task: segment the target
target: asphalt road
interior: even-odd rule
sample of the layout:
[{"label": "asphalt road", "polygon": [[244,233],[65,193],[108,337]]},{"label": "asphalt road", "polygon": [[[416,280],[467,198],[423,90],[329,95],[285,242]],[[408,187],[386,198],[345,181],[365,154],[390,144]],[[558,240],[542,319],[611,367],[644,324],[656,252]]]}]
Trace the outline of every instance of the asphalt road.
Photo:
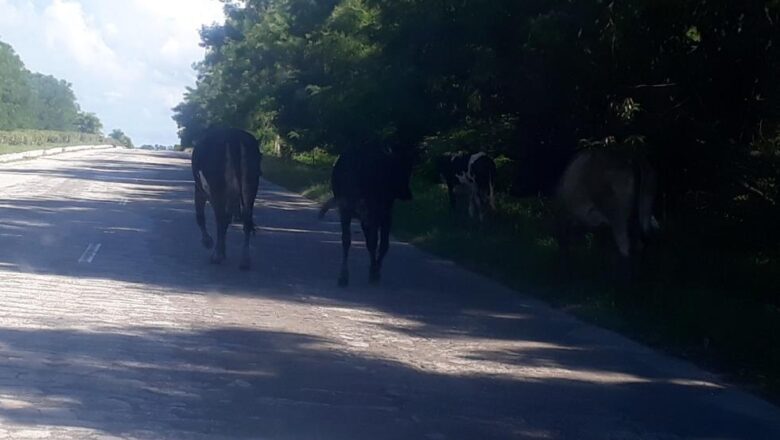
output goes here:
[{"label": "asphalt road", "polygon": [[192,205],[188,158],[180,154],[114,150],[67,154],[0,166],[0,439],[361,439],[780,439],[780,409],[722,384],[717,377],[548,308],[538,302],[401,243],[392,244],[381,287],[368,285],[366,255],[359,243],[352,255],[352,287],[336,288],[340,248],[334,213],[325,222],[316,221],[316,208],[309,202],[264,181],[255,217],[261,228],[253,243],[254,268],[249,272],[238,271],[241,235],[237,227],[230,231],[227,264],[210,266],[209,252],[201,248]]}]

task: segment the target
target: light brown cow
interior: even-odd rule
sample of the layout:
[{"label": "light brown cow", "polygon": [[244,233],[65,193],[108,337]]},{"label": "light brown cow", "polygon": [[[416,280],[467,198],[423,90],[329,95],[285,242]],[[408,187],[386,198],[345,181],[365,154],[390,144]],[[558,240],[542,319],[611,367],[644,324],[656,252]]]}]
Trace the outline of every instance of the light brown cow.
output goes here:
[{"label": "light brown cow", "polygon": [[[627,263],[642,250],[646,239],[653,230],[660,228],[652,212],[657,183],[656,174],[645,158],[637,158],[604,149],[583,150],[575,156],[565,170],[559,182],[556,193],[559,221],[558,239],[562,254],[566,263],[573,233],[609,227],[624,267],[630,267]],[[620,275],[631,275],[625,272]]]}]

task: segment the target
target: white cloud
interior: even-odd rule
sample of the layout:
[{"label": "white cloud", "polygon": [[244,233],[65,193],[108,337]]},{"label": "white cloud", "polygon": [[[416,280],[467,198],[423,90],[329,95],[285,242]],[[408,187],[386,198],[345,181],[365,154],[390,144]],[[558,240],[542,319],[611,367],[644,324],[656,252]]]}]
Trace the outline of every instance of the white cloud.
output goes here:
[{"label": "white cloud", "polygon": [[125,98],[125,93],[121,91],[117,90],[112,90],[110,91],[104,92],[104,96],[110,101],[118,101]]},{"label": "white cloud", "polygon": [[166,56],[185,57],[202,54],[202,49],[199,45],[200,41],[199,31],[201,26],[223,21],[222,4],[217,0],[134,0],[135,4],[154,21],[159,25],[167,29],[169,37],[160,51]]},{"label": "white cloud", "polygon": [[65,49],[77,63],[86,68],[99,68],[111,73],[116,79],[123,77],[128,72],[122,66],[117,55],[106,43],[100,33],[85,14],[80,3],[74,1],[54,0],[43,12],[46,41],[49,47],[55,50]]},{"label": "white cloud", "polygon": [[30,22],[35,18],[35,10],[34,6],[30,0],[17,1],[11,0],[0,0],[0,27],[0,39],[4,40],[6,34],[9,30]]},{"label": "white cloud", "polygon": [[155,93],[156,97],[160,99],[168,108],[172,108],[180,103],[183,97],[183,90],[177,87],[157,87]]},{"label": "white cloud", "polygon": [[166,56],[176,56],[181,52],[182,46],[179,41],[175,38],[171,36],[163,45],[160,50],[161,53]]},{"label": "white cloud", "polygon": [[152,15],[171,20],[181,27],[188,29],[197,29],[200,25],[222,20],[222,4],[217,0],[134,0],[134,3],[142,10]]},{"label": "white cloud", "polygon": [[103,25],[104,34],[110,37],[116,36],[120,31],[117,25],[113,23],[110,22]]},{"label": "white cloud", "polygon": [[192,63],[201,59],[204,53],[199,44],[199,29],[204,25],[222,21],[222,3],[218,0],[133,0],[117,1],[95,0],[0,0],[0,40],[12,45],[30,70],[51,74],[71,82],[83,109],[98,114],[107,130],[121,128],[132,137],[136,144],[176,142],[176,128],[169,109],[179,103],[186,87],[193,84],[195,75],[191,68]]}]

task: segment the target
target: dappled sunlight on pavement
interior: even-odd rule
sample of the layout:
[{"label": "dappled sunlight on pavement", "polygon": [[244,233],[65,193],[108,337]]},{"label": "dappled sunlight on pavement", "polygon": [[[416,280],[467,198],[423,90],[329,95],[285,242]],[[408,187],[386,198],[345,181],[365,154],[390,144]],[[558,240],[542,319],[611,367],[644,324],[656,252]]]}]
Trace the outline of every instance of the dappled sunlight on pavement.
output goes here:
[{"label": "dappled sunlight on pavement", "polygon": [[[724,386],[718,379],[683,362],[672,360],[612,333],[594,328],[494,283],[394,241],[380,287],[368,286],[365,249],[358,245],[350,257],[354,283],[348,290],[335,287],[340,256],[338,227],[333,216],[318,222],[316,205],[264,181],[256,211],[258,234],[253,240],[254,268],[246,274],[237,270],[241,236],[236,225],[228,233],[228,260],[223,266],[208,265],[208,251],[201,248],[192,208],[188,161],[184,154],[119,151],[68,155],[0,167],[0,438],[271,439],[431,439],[542,438],[546,439],[767,438],[780,431],[780,412],[762,401]],[[354,240],[361,241],[360,227],[354,226]]]}]

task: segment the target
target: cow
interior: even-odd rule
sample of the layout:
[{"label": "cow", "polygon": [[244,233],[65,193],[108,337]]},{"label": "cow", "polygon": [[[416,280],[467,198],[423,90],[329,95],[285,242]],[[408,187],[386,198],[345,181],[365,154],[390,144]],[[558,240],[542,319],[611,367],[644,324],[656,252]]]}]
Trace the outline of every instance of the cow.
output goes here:
[{"label": "cow", "polygon": [[478,216],[481,222],[484,218],[484,213],[487,206],[495,211],[495,199],[494,188],[496,172],[495,162],[484,152],[480,152],[473,154],[465,153],[447,154],[440,156],[435,160],[438,173],[447,185],[450,207],[454,211],[456,206],[455,193],[459,186],[464,188],[468,194],[469,204],[468,210],[470,217]]},{"label": "cow", "polygon": [[337,207],[339,212],[341,227],[342,249],[342,263],[337,285],[344,287],[349,284],[348,256],[351,243],[351,222],[354,217],[360,220],[370,258],[369,283],[374,284],[379,282],[382,263],[389,249],[389,237],[392,224],[393,205],[395,200],[412,200],[410,182],[413,165],[412,153],[404,150],[389,153],[375,149],[364,148],[349,150],[340,155],[332,169],[331,186],[333,197],[321,206],[319,217],[323,218],[328,210]]},{"label": "cow", "polygon": [[625,280],[632,278],[630,261],[640,253],[652,232],[660,228],[652,212],[656,194],[657,180],[655,172],[647,160],[641,157],[633,157],[604,149],[592,149],[578,152],[567,166],[558,184],[555,197],[558,213],[558,241],[565,266],[568,262],[570,245],[574,233],[594,230],[600,227],[607,227],[610,231],[620,257],[618,275]]},{"label": "cow", "polygon": [[214,128],[206,131],[196,143],[192,155],[192,171],[195,184],[195,194],[194,198],[197,223],[201,230],[203,246],[210,250],[215,245],[206,228],[204,211],[206,202],[210,203],[213,209],[217,225],[217,241],[211,257],[212,264],[219,264],[226,258],[225,245],[225,236],[232,219],[240,219],[243,226],[244,238],[243,251],[240,264],[241,270],[248,270],[251,264],[249,246],[251,237],[255,231],[253,216],[254,204],[259,184],[262,156],[259,149],[258,142],[253,135],[242,130],[227,128]]}]

